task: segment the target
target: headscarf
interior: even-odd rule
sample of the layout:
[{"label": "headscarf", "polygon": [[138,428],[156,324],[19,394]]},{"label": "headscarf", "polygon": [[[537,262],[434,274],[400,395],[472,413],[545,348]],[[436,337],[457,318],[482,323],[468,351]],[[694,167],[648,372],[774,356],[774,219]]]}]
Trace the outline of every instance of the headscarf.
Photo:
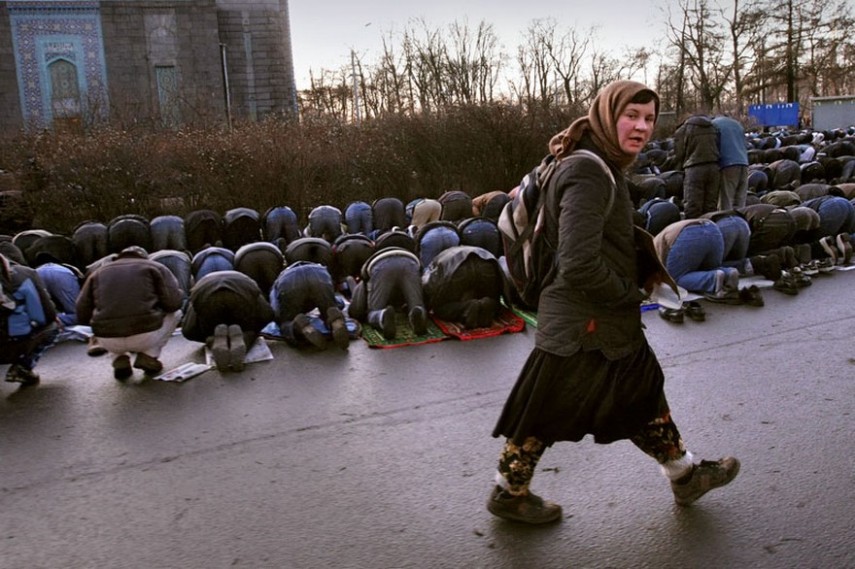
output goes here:
[{"label": "headscarf", "polygon": [[594,142],[606,155],[609,160],[623,169],[631,165],[636,157],[621,150],[616,127],[618,118],[626,106],[641,92],[646,91],[652,93],[657,119],[659,110],[659,99],[657,94],[646,86],[638,82],[625,80],[619,80],[611,83],[599,92],[592,103],[587,116],[575,120],[567,129],[553,136],[549,144],[550,153],[559,159],[570,154],[584,135],[589,133]]}]

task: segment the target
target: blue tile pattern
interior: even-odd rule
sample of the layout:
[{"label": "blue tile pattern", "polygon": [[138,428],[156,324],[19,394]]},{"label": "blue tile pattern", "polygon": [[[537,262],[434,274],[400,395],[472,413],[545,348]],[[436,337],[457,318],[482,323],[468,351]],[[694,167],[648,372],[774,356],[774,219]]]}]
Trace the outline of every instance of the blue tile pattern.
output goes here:
[{"label": "blue tile pattern", "polygon": [[48,67],[52,62],[62,59],[74,65],[77,70],[81,107],[84,121],[88,122],[107,116],[108,108],[106,73],[99,7],[99,1],[8,1],[8,7],[24,123],[31,128],[42,128],[50,126],[54,117],[50,99],[50,83]]}]

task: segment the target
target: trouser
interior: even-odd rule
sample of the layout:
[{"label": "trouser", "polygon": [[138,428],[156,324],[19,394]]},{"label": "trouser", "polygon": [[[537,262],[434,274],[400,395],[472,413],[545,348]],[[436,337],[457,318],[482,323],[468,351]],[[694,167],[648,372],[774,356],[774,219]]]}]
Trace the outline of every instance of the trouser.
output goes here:
[{"label": "trouser", "polygon": [[[630,438],[631,442],[646,454],[655,459],[660,465],[664,474],[671,480],[676,480],[686,473],[692,465],[692,455],[686,450],[678,429],[669,413],[648,423],[634,436]],[[509,438],[506,442],[499,459],[497,481],[505,490],[514,495],[526,495],[536,467],[546,448],[543,442],[534,437],[527,437],[522,445],[516,445]]]},{"label": "trouser", "polygon": [[111,353],[115,358],[128,353],[143,353],[153,358],[158,359],[163,349],[175,330],[182,315],[180,310],[175,312],[165,314],[162,326],[156,330],[124,337],[98,337],[99,344]]},{"label": "trouser", "polygon": [[748,167],[741,165],[736,165],[722,168],[721,172],[720,189],[718,200],[718,209],[724,211],[746,206],[748,183]]},{"label": "trouser", "polygon": [[711,163],[692,166],[685,169],[684,182],[684,213],[686,219],[699,218],[702,214],[718,210],[720,171],[717,163]]}]

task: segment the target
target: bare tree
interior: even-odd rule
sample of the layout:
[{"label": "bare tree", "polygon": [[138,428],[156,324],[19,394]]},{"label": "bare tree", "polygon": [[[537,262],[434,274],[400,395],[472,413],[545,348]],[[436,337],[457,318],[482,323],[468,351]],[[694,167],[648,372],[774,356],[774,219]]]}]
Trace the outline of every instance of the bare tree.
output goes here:
[{"label": "bare tree", "polygon": [[734,0],[730,18],[724,17],[729,34],[731,63],[733,83],[732,93],[738,115],[744,115],[744,78],[745,73],[753,74],[758,72],[757,59],[750,56],[757,51],[751,48],[757,44],[763,34],[766,21],[766,14],[760,9],[754,8],[741,10],[739,0]]},{"label": "bare tree", "polygon": [[707,0],[680,0],[679,9],[680,23],[669,22],[669,35],[671,43],[677,51],[695,90],[699,106],[709,111],[719,105],[721,95],[729,79],[731,67],[724,60],[724,35],[721,30],[721,23],[715,19],[721,13],[713,10]]}]

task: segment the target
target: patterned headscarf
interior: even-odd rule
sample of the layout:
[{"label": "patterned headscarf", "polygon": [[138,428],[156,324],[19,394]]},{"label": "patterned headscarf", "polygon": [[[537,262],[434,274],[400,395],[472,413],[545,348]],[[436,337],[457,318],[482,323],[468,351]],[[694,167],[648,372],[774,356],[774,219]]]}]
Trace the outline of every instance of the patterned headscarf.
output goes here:
[{"label": "patterned headscarf", "polygon": [[639,93],[646,91],[653,95],[657,119],[659,110],[659,99],[656,93],[641,83],[633,81],[622,80],[613,82],[600,91],[593,101],[587,116],[575,120],[568,128],[554,136],[549,144],[550,153],[559,159],[571,153],[584,134],[589,133],[595,143],[606,155],[609,160],[623,169],[627,168],[637,157],[621,151],[617,133],[617,120],[623,110]]}]

